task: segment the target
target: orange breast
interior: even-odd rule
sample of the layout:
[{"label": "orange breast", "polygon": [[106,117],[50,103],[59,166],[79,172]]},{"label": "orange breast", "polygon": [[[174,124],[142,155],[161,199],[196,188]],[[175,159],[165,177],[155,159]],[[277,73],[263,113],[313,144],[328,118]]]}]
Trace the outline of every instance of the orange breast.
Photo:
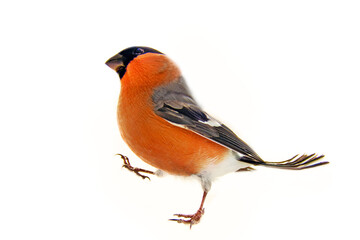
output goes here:
[{"label": "orange breast", "polygon": [[[135,79],[140,76],[134,72],[136,69],[134,65],[130,72],[123,77],[122,82],[121,92],[118,105],[118,123],[121,134],[124,140],[136,155],[148,164],[172,174],[187,176],[198,173],[211,161],[222,158],[228,151],[228,149],[191,131],[176,126],[168,122],[155,114],[152,109],[152,102],[151,97],[154,86],[146,86],[143,84],[131,84],[130,81],[140,82],[145,80]],[[171,77],[174,77],[180,73],[175,71]],[[169,78],[169,70],[164,78]]]}]

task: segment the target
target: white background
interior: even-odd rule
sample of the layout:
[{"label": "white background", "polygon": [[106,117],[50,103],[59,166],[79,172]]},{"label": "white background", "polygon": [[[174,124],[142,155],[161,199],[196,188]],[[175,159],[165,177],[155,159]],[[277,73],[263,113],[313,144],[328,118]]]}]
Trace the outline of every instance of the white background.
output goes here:
[{"label": "white background", "polygon": [[[288,239],[359,239],[358,226],[359,220],[359,122],[360,10],[358,1],[279,1],[129,1],[3,1],[0,5],[1,42],[0,49],[0,101],[1,107],[0,144],[0,239],[6,239]],[[167,221],[175,213],[193,213],[198,208],[202,194],[199,182],[170,176],[144,181],[121,167],[122,163],[116,153],[128,154],[134,165],[151,169],[135,157],[123,142],[118,132],[116,121],[116,107],[120,84],[118,76],[103,63],[121,49],[136,45],[153,47],[169,55],[181,68],[196,98],[207,111],[228,125],[267,161],[285,160],[297,153],[322,153],[331,164],[320,168],[297,172],[262,168],[250,173],[236,173],[227,175],[215,182],[205,204],[206,212],[200,224],[189,230],[188,226]]]}]

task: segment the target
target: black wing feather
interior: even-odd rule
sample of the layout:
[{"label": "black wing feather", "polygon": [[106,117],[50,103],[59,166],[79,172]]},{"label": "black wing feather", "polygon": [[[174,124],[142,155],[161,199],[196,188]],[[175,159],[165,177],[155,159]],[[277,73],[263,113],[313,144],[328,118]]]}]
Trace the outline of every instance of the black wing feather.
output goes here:
[{"label": "black wing feather", "polygon": [[296,156],[288,160],[280,162],[265,162],[243,141],[232,132],[228,127],[216,120],[201,109],[201,108],[195,101],[191,95],[182,77],[181,77],[176,81],[156,89],[153,94],[152,99],[154,106],[154,110],[157,115],[176,125],[190,130],[196,133],[243,155],[239,160],[252,164],[287,169],[298,170],[305,169],[322,165],[327,164],[328,161],[316,162],[324,157],[324,155],[317,156],[316,154]]}]

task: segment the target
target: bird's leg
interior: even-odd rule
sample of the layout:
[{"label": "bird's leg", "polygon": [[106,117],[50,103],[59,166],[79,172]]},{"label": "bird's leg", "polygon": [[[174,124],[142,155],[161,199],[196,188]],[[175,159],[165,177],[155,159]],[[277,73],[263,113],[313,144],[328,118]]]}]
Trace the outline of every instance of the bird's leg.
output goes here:
[{"label": "bird's leg", "polygon": [[[198,210],[195,214],[175,214],[173,215],[179,217],[179,219],[169,219],[169,220],[178,222],[179,223],[190,224],[190,230],[192,226],[193,225],[199,223],[201,218],[204,213],[204,207],[203,209],[204,202],[208,192],[206,191],[204,191],[202,199],[201,204]],[[183,218],[185,219],[180,219]]]},{"label": "bird's leg", "polygon": [[133,172],[137,175],[141,177],[142,179],[146,179],[146,178],[150,180],[150,178],[149,177],[142,174],[140,172],[151,174],[153,174],[154,175],[155,173],[151,171],[139,168],[133,167],[130,163],[128,157],[125,156],[121,154],[116,154],[118,155],[122,158],[124,162],[123,167],[127,168],[128,170]]}]

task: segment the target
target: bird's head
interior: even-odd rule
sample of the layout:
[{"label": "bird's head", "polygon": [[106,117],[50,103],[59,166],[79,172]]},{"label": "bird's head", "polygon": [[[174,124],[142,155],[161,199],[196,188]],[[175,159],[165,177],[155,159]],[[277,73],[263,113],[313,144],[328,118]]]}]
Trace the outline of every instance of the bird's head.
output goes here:
[{"label": "bird's head", "polygon": [[123,50],[106,61],[106,65],[108,66],[118,73],[121,79],[123,77],[126,71],[128,65],[132,60],[141,55],[149,53],[162,54],[161,52],[151,48],[147,47],[136,46],[134,47],[130,47]]}]

